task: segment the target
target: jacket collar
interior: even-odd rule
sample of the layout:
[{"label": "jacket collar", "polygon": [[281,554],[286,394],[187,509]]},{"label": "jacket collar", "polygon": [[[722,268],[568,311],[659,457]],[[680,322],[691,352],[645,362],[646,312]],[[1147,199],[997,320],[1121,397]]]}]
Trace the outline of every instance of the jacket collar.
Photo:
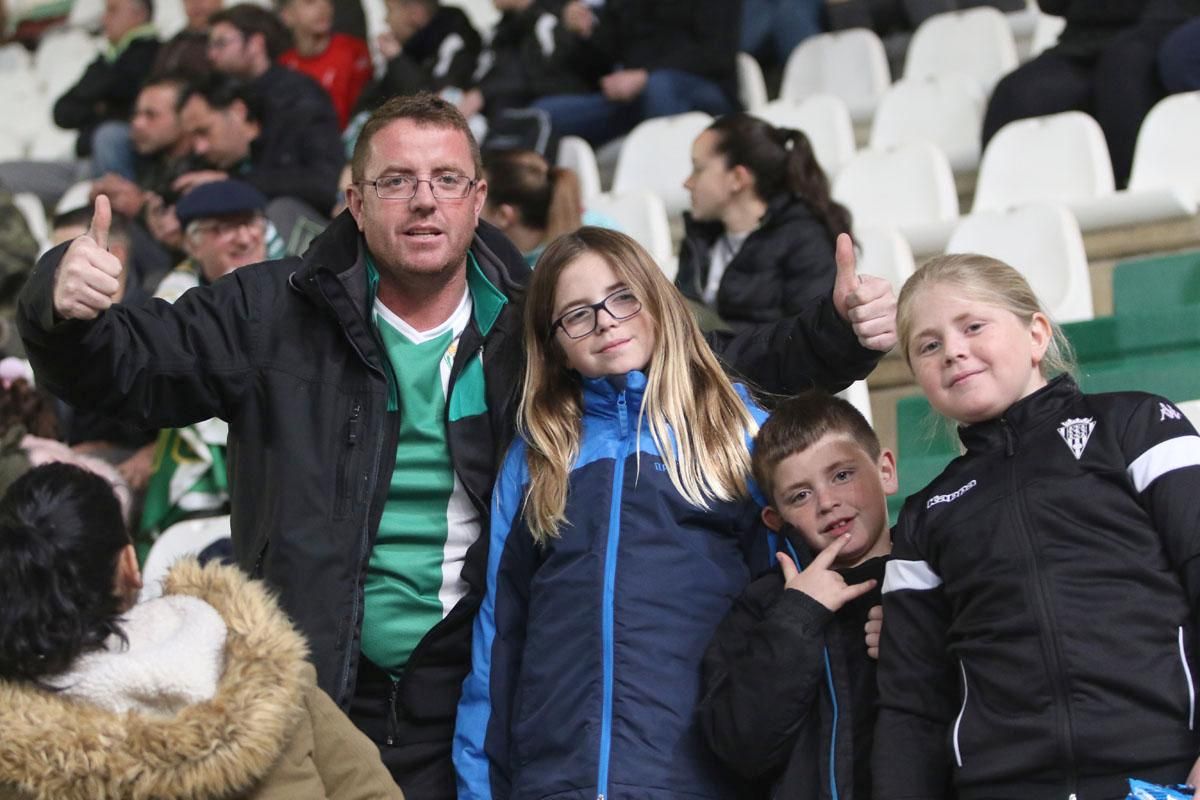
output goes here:
[{"label": "jacket collar", "polygon": [[[774,224],[777,219],[787,213],[793,206],[800,205],[807,213],[808,207],[801,198],[791,193],[784,193],[774,197],[770,200],[764,213],[760,219],[756,231]],[[684,212],[683,216],[686,238],[698,237],[710,245],[723,234],[724,230],[722,223],[718,221],[696,221],[690,212]]]},{"label": "jacket collar", "polygon": [[1061,375],[1051,380],[1048,384],[1013,404],[998,418],[959,428],[958,432],[963,445],[970,451],[982,451],[1003,450],[1011,455],[1019,444],[1022,436],[1038,428],[1049,419],[1060,415],[1082,394],[1072,376]]},{"label": "jacket collar", "polygon": [[586,413],[596,413],[602,416],[615,416],[618,412],[618,403],[623,393],[625,402],[627,415],[635,416],[639,413],[647,383],[647,377],[644,372],[635,370],[622,375],[614,375],[597,378],[582,378],[583,402]]}]

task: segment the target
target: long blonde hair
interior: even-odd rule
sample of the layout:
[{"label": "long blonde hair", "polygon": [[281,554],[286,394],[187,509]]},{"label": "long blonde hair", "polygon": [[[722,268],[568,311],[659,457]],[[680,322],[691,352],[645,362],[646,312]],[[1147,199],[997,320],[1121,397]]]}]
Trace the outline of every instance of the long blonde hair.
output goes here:
[{"label": "long blonde hair", "polygon": [[603,258],[643,304],[641,314],[648,314],[656,334],[656,348],[647,370],[647,384],[639,413],[637,431],[646,423],[674,487],[693,504],[706,509],[711,501],[746,497],[750,458],[746,439],[757,431],[757,425],[708,346],[683,299],[642,247],[624,234],[600,228],[584,227],[553,242],[540,257],[526,293],[524,334],[527,358],[524,386],[517,422],[526,444],[530,480],[525,509],[526,522],[539,543],[557,535],[565,517],[569,473],[579,454],[582,431],[582,387],[578,376],[569,368],[564,352],[552,332],[555,291],[562,271],[589,252]]},{"label": "long blonde hair", "polygon": [[971,299],[1010,311],[1026,325],[1031,325],[1034,313],[1041,313],[1050,320],[1051,338],[1039,366],[1042,375],[1047,378],[1074,371],[1074,357],[1072,348],[1060,326],[1048,316],[1028,282],[1016,269],[997,259],[978,254],[949,254],[931,258],[906,280],[899,294],[897,313],[897,326],[904,357],[911,369],[910,343],[913,330],[916,298],[923,289],[936,285],[951,285],[961,289]]}]

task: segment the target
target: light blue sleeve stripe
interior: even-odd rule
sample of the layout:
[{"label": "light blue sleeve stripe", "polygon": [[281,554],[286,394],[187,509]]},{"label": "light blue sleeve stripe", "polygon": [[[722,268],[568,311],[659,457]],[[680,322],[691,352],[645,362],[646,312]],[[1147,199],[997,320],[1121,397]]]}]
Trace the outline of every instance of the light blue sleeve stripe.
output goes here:
[{"label": "light blue sleeve stripe", "polygon": [[1161,476],[1167,473],[1181,468],[1200,465],[1200,436],[1186,435],[1167,440],[1156,445],[1145,452],[1131,463],[1127,471],[1138,492],[1142,492]]},{"label": "light blue sleeve stripe", "polygon": [[943,581],[925,561],[909,561],[892,559],[886,565],[885,576],[881,592],[885,594],[892,591],[909,590],[930,590],[942,585]]},{"label": "light blue sleeve stripe", "polygon": [[510,449],[493,492],[485,595],[474,623],[472,647],[472,669],[464,683],[462,695],[458,708],[453,746],[453,760],[457,774],[458,796],[459,800],[492,800],[490,762],[485,747],[491,715],[491,661],[496,632],[496,590],[499,568],[516,514],[520,507],[525,470],[524,448],[519,440]]}]

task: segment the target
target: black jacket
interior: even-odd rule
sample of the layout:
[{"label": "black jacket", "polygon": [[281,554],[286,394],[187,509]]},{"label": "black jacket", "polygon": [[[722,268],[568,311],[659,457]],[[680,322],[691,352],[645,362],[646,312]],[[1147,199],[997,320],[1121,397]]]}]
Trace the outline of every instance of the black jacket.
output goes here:
[{"label": "black jacket", "polygon": [[471,87],[483,41],[461,8],[442,5],[427,25],[415,34],[404,46],[403,51],[388,62],[384,74],[365,88],[357,103],[357,111],[372,110],[393,96],[414,94],[419,91],[439,91],[447,87]]},{"label": "black jacket", "polygon": [[[53,320],[53,275],[66,247],[55,248],[40,261],[19,300],[19,324],[40,384],[65,400],[155,427],[177,427],[215,416],[228,421],[233,536],[239,564],[277,587],[286,610],[309,639],[320,686],[344,707],[352,697],[358,661],[364,578],[394,465],[400,414],[387,412],[387,356],[369,319],[363,240],[347,211],[316,239],[304,257],[242,268],[207,287],[190,290],[173,305],[154,300],[139,309],[115,306],[90,323]],[[508,300],[485,336],[472,321],[462,335],[449,386],[476,353],[482,353],[488,411],[447,422],[451,460],[487,531],[491,488],[513,434],[524,366],[521,324],[527,267],[521,254],[494,227],[481,222],[472,249],[486,277]],[[807,309],[805,315],[738,337],[726,333],[709,338],[718,353],[768,391],[800,390],[814,383],[836,389],[869,372],[881,354],[863,350],[827,301]],[[400,743],[409,725],[424,730],[414,748],[449,763],[455,711],[469,663],[472,622],[484,590],[487,536],[468,549],[462,574],[469,592],[417,645],[398,686]],[[428,742],[428,729],[441,725],[445,744]]]},{"label": "black jacket", "polygon": [[650,71],[665,69],[681,70],[709,79],[721,87],[731,103],[738,107],[736,59],[740,39],[742,0],[607,0],[598,11],[598,20],[589,39],[574,36],[569,62],[579,75],[594,82],[616,69],[642,68]]},{"label": "black jacket", "polygon": [[[803,592],[786,590],[782,574],[773,571],[749,584],[720,625],[704,659],[704,696],[700,708],[701,723],[710,746],[724,762],[757,787],[744,794],[793,799],[838,797],[847,800],[870,797],[870,750],[876,713],[875,661],[867,655],[864,634],[868,610],[881,602],[879,586],[834,613]],[[882,583],[885,556],[842,571],[848,584],[874,579]],[[806,557],[812,554],[793,533],[788,537]],[[831,764],[836,778],[836,793],[831,790]]]},{"label": "black jacket", "polygon": [[[733,325],[774,321],[796,313],[817,298],[828,296],[832,290],[836,276],[834,240],[825,225],[813,213],[805,201],[791,194],[772,199],[758,229],[746,239],[738,253],[729,263],[719,285],[715,310],[724,321]],[[685,237],[680,248],[676,286],[688,297],[700,303],[707,280],[712,249],[720,245],[724,230],[720,222],[698,222],[685,212]]]},{"label": "black jacket", "polygon": [[62,128],[80,130],[76,145],[77,156],[85,157],[91,155],[91,138],[96,127],[107,120],[128,121],[141,86],[150,72],[159,48],[159,41],[152,34],[131,40],[115,60],[110,61],[103,53],[90,63],[79,80],[56,101],[53,108],[54,123]]},{"label": "black jacket", "polygon": [[323,215],[328,215],[336,202],[338,178],[345,160],[337,115],[329,96],[310,76],[273,64],[265,73],[249,84],[260,98],[263,106],[261,134],[252,144],[249,170],[234,176],[253,185],[269,198],[287,196],[299,198]]},{"label": "black jacket", "polygon": [[900,514],[884,587],[884,621],[879,670],[880,710],[873,759],[876,798],[942,798],[950,770],[963,800],[1043,797],[1124,798],[1129,776],[1166,784],[1182,782],[1200,751],[1195,715],[1194,653],[1200,582],[1200,437],[1168,400],[1138,392],[1085,395],[1065,376],[1011,406],[1002,417],[960,430],[967,451],[925,489],[909,498]]}]

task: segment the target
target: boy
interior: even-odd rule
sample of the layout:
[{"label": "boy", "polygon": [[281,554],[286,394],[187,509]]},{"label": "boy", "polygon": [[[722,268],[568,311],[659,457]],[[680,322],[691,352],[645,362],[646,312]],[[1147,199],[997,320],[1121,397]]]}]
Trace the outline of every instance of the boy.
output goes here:
[{"label": "boy", "polygon": [[870,797],[869,768],[876,704],[875,667],[863,635],[870,609],[880,603],[880,583],[891,546],[885,497],[898,491],[894,455],[883,449],[869,424],[847,401],[819,392],[810,392],[782,403],[758,432],[752,462],[754,475],[769,503],[761,513],[767,526],[781,534],[778,555],[781,571],[758,578],[744,591],[720,626],[703,662],[705,695],[701,708],[702,724],[710,745],[726,764],[769,796],[787,798]]},{"label": "boy", "polygon": [[334,10],[332,0],[280,0],[279,16],[292,33],[296,45],[282,54],[279,59],[282,65],[308,75],[318,82],[330,96],[338,116],[340,128],[345,128],[361,93],[372,75],[372,66],[366,42],[354,36],[332,32]]}]

